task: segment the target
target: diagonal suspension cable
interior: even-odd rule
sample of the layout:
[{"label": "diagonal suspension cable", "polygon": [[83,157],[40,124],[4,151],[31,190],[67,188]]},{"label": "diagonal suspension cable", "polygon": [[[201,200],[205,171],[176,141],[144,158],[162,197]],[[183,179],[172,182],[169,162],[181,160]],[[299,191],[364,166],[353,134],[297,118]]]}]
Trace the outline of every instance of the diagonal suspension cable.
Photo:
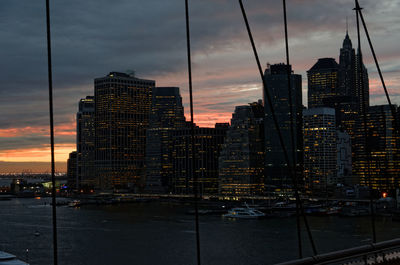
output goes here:
[{"label": "diagonal suspension cable", "polygon": [[[385,83],[380,67],[374,48],[369,34],[367,26],[362,13],[362,8],[358,8],[360,9],[358,10],[363,26],[365,34],[366,34],[370,49],[374,59],[376,67],[378,71],[379,75],[386,97],[386,98],[391,110],[392,117],[394,124],[394,129],[395,133],[399,133],[399,121],[397,117],[396,110],[395,106],[392,103]],[[359,5],[358,0],[357,1],[356,0],[358,7]]]},{"label": "diagonal suspension cable", "polygon": [[198,180],[197,175],[195,172],[195,142],[193,104],[192,81],[191,56],[190,32],[189,15],[189,11],[188,0],[185,0],[186,35],[187,45],[188,74],[189,89],[190,99],[190,106],[191,128],[191,149],[192,155],[191,166],[192,168],[191,173],[191,177],[193,180],[194,199],[195,217],[196,244],[197,258],[197,265],[201,265],[200,248],[200,239],[199,226],[198,203]]},{"label": "diagonal suspension cable", "polygon": [[361,9],[359,5],[358,0],[356,2],[357,9],[363,25],[364,31],[367,37],[371,52],[373,56],[380,78],[386,97],[388,103],[391,109],[392,115],[394,120],[396,120],[396,111],[394,107],[391,102],[389,94],[384,80],[376,54],[366,25],[362,12],[362,7]]},{"label": "diagonal suspension cable", "polygon": [[277,118],[274,109],[272,105],[272,101],[271,96],[265,82],[262,69],[257,51],[254,42],[251,31],[246,14],[242,1],[243,0],[239,0],[239,2],[243,17],[249,37],[252,47],[255,58],[258,68],[261,79],[263,83],[265,94],[267,98],[268,104],[270,106],[271,114],[273,119],[274,125],[279,137],[280,144],[282,148],[285,159],[289,169],[289,173],[291,177],[294,186],[295,192],[296,201],[298,202],[300,209],[301,214],[303,217],[309,239],[314,255],[317,255],[317,251],[308,223],[307,219],[305,215],[304,210],[299,194],[297,184],[294,178],[293,168],[290,162],[286,147],[285,146]]},{"label": "diagonal suspension cable", "polygon": [[[298,177],[296,167],[297,163],[296,154],[295,138],[294,125],[294,116],[292,95],[291,74],[290,66],[288,38],[287,21],[286,4],[286,0],[283,0],[283,6],[284,24],[285,40],[286,60],[287,70],[288,92],[289,102],[290,112],[289,110],[290,116],[290,128],[291,134],[292,156],[292,162],[294,166],[294,170],[293,172],[294,176],[294,180],[297,187],[298,183]],[[301,225],[300,222],[300,206],[298,201],[296,199],[296,223],[297,227],[298,245],[299,258],[301,259],[303,257],[302,252]]]},{"label": "diagonal suspension cable", "polygon": [[371,166],[371,156],[368,150],[367,119],[367,107],[365,97],[364,75],[363,70],[364,65],[363,64],[361,48],[360,33],[359,16],[359,12],[361,9],[359,5],[357,0],[355,0],[355,7],[354,9],[356,12],[357,29],[358,43],[359,68],[358,73],[356,76],[359,80],[358,84],[361,86],[360,100],[361,100],[363,124],[364,136],[364,149],[365,157],[367,165],[367,173],[369,185],[369,190],[371,218],[372,233],[373,239],[373,243],[376,243],[376,238],[375,217],[373,201],[371,173],[370,174]]},{"label": "diagonal suspension cable", "polygon": [[50,21],[50,13],[49,0],[46,0],[46,18],[47,40],[47,46],[48,68],[48,77],[49,99],[49,105],[50,127],[50,134],[51,156],[51,168],[52,190],[52,217],[53,239],[53,257],[54,265],[58,265],[57,229],[56,206],[56,198],[55,175],[55,166],[54,143],[54,135],[53,100],[52,72],[51,47]]}]

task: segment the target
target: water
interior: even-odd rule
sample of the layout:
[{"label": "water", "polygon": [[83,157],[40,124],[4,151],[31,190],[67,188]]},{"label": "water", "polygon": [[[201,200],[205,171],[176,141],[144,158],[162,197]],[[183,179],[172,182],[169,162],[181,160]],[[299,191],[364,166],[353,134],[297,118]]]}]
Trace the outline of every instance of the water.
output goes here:
[{"label": "water", "polygon": [[[150,203],[127,204],[106,206],[87,206],[79,208],[57,207],[58,214],[59,264],[84,265],[117,265],[124,264],[147,265],[151,264],[176,265],[196,264],[195,247],[195,236],[193,216],[184,214],[189,206],[154,202]],[[297,258],[297,244],[295,218],[252,220],[237,220],[227,219],[220,216],[200,216],[202,264],[209,265],[241,265],[272,264]],[[0,249],[15,254],[34,265],[52,264],[51,208],[48,199],[14,199],[10,201],[0,201]],[[332,217],[310,217],[309,220],[318,250],[321,253],[370,243],[371,219],[363,217],[350,218]],[[385,240],[400,237],[400,222],[392,222],[390,218],[379,217],[377,221],[378,240]],[[307,239],[303,230],[304,242],[307,254],[311,254]],[[35,231],[39,231],[41,236],[35,236]],[[25,254],[28,248],[30,254]]]}]

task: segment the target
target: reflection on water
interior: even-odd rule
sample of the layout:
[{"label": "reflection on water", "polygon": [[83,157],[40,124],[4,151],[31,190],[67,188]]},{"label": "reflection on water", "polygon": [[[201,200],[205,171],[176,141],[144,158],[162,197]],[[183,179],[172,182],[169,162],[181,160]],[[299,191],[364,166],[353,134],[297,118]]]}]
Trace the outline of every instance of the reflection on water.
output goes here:
[{"label": "reflection on water", "polygon": [[[60,265],[75,264],[93,265],[128,264],[143,265],[151,264],[178,265],[195,264],[195,236],[193,216],[185,214],[189,206],[154,202],[150,203],[127,204],[107,206],[90,206],[78,208],[58,207],[58,229]],[[241,220],[229,219],[218,216],[200,216],[201,245],[203,265],[271,264],[296,258],[297,246],[295,218],[252,220]],[[51,210],[49,200],[45,198],[40,200],[30,199],[14,199],[10,201],[0,201],[0,249],[13,253],[35,265],[52,264]],[[333,217],[310,217],[310,224],[319,253],[370,243],[370,219],[363,217],[349,218]],[[385,240],[400,236],[400,222],[392,222],[390,218],[382,218],[377,219],[378,240]],[[303,230],[303,237],[308,254],[312,254]],[[29,248],[29,255],[25,253]]]}]

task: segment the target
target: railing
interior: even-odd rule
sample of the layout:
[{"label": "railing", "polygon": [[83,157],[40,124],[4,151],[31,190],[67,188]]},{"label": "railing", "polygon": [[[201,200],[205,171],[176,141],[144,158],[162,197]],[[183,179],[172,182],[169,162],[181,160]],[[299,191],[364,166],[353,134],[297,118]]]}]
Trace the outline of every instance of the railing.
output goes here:
[{"label": "railing", "polygon": [[347,265],[378,264],[400,264],[400,238],[396,239],[362,246],[351,248],[345,250],[337,251],[305,258],[282,263],[276,265],[300,265],[323,264],[340,264]]}]

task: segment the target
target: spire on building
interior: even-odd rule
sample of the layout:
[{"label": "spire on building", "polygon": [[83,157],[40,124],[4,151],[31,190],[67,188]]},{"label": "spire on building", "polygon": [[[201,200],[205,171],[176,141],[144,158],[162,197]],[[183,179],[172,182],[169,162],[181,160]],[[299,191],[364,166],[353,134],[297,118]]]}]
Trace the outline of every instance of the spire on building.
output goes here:
[{"label": "spire on building", "polygon": [[346,49],[350,49],[351,51],[352,47],[352,43],[350,39],[348,34],[348,30],[346,30],[346,34],[345,38],[343,42],[343,48]]}]

